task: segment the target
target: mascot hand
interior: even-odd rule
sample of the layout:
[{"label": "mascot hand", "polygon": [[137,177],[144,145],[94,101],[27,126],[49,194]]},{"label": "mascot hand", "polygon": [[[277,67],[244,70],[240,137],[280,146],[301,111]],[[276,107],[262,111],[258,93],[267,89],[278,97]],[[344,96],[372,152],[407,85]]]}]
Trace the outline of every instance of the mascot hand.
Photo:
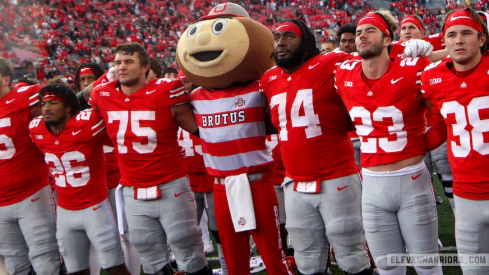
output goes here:
[{"label": "mascot hand", "polygon": [[430,55],[432,53],[433,47],[429,42],[423,40],[417,39],[413,39],[406,42],[406,46],[404,50],[403,57],[403,58],[412,57],[426,57]]}]

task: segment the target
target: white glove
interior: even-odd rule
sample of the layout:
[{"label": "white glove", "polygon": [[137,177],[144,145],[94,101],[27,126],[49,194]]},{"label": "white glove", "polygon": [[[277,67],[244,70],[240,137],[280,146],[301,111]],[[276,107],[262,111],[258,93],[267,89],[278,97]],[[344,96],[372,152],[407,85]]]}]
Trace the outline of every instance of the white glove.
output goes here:
[{"label": "white glove", "polygon": [[116,80],[115,73],[115,68],[113,67],[111,67],[108,71],[106,75],[107,78],[109,82]]},{"label": "white glove", "polygon": [[430,55],[432,53],[433,47],[429,42],[423,40],[417,39],[412,39],[406,42],[406,46],[403,53],[403,57],[401,58],[414,57],[426,57]]}]

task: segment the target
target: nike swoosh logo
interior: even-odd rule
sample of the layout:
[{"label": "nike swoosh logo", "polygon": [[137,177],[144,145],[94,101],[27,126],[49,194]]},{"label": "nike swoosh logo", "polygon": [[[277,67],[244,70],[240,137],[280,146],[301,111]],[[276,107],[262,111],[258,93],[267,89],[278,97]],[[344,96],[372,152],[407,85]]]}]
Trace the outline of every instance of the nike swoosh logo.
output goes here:
[{"label": "nike swoosh logo", "polygon": [[348,185],[341,187],[337,187],[337,191],[341,191],[350,185]]},{"label": "nike swoosh logo", "polygon": [[97,207],[93,207],[93,211],[95,211],[102,207],[103,206],[99,206]]},{"label": "nike swoosh logo", "polygon": [[412,180],[415,180],[422,175],[422,173],[416,176],[412,176]]},{"label": "nike swoosh logo", "polygon": [[185,192],[180,192],[182,193],[174,194],[175,197],[179,197],[180,195],[184,193]]},{"label": "nike swoosh logo", "polygon": [[72,133],[73,137],[74,136],[81,132],[81,130],[80,130],[76,132],[74,130]]},{"label": "nike swoosh logo", "polygon": [[14,101],[16,99],[11,99],[13,100],[8,100],[7,99],[6,104],[8,104]]},{"label": "nike swoosh logo", "polygon": [[148,95],[156,91],[157,90],[153,90],[151,91],[147,91],[146,94]]},{"label": "nike swoosh logo", "polygon": [[311,69],[317,66],[319,63],[314,64],[316,65],[311,65],[310,64],[309,69]]},{"label": "nike swoosh logo", "polygon": [[451,17],[450,21],[451,20],[452,21],[463,18],[470,19],[471,19],[471,17],[463,16],[460,16],[456,17]]},{"label": "nike swoosh logo", "polygon": [[391,84],[394,84],[401,80],[403,77],[400,78],[396,80],[392,79],[391,80]]},{"label": "nike swoosh logo", "polygon": [[402,57],[403,54],[398,54],[398,57]]},{"label": "nike swoosh logo", "polygon": [[39,197],[31,199],[31,202],[34,202],[40,199],[42,197]]}]

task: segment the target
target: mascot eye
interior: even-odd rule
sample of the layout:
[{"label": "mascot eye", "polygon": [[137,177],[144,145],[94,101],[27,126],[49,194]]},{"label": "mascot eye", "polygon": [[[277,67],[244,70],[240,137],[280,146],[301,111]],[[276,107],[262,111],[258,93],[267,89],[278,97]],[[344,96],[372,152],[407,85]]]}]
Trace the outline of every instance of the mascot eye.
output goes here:
[{"label": "mascot eye", "polygon": [[228,23],[226,19],[220,19],[216,21],[215,21],[212,27],[212,30],[214,34],[218,35],[222,33],[225,29]]},{"label": "mascot eye", "polygon": [[193,38],[195,36],[199,29],[201,24],[199,23],[191,27],[187,34],[188,38]]}]

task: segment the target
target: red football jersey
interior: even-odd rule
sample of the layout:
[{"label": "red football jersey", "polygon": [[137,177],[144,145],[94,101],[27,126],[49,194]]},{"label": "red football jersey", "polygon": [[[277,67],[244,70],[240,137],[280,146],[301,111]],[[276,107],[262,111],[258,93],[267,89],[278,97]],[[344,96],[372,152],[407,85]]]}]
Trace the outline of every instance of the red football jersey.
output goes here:
[{"label": "red football jersey", "polygon": [[68,210],[81,210],[101,202],[107,198],[106,173],[106,163],[103,151],[103,146],[104,138],[107,138],[105,131],[105,126],[102,118],[97,110],[87,110],[81,112],[68,120],[63,130],[56,136],[51,133],[44,123],[44,119],[40,116],[32,120],[29,126],[32,140],[45,155],[45,162],[49,165],[54,176],[59,206]]},{"label": "red football jersey", "polygon": [[356,127],[356,131],[361,141],[361,166],[366,167],[392,163],[419,155],[425,155],[426,145],[424,139],[425,126],[424,105],[416,101],[416,97],[420,94],[420,79],[421,71],[431,62],[426,58],[408,58],[391,61],[388,69],[382,77],[378,79],[373,87],[369,87],[364,79],[361,61],[346,61],[337,69],[336,74],[335,86],[349,112],[351,119]]},{"label": "red football jersey", "polygon": [[430,101],[432,105],[433,113],[441,113],[447,128],[447,154],[450,162],[453,175],[453,191],[455,195],[465,198],[476,200],[489,200],[489,175],[485,169],[489,163],[489,80],[488,76],[489,68],[489,58],[483,57],[477,68],[469,76],[462,78],[454,74],[447,66],[453,66],[453,62],[436,62],[426,68],[422,75],[424,97]]},{"label": "red football jersey", "polygon": [[201,143],[200,138],[192,135],[183,129],[179,128],[178,135],[179,145],[185,148],[186,158],[186,163],[187,173],[189,177],[190,184],[192,191],[197,192],[203,192],[207,193],[213,191],[214,177],[207,174],[202,153],[202,147]]},{"label": "red football jersey", "polygon": [[49,169],[44,160],[43,155],[32,142],[29,135],[29,123],[33,118],[31,111],[32,106],[38,104],[38,91],[43,87],[39,85],[22,86],[9,92],[0,99],[0,202],[0,206],[5,206],[20,202],[38,191],[49,184]]},{"label": "red football jersey", "polygon": [[273,169],[273,161],[266,149],[265,141],[266,133],[265,124],[266,106],[266,99],[259,91],[259,82],[255,81],[245,85],[238,85],[223,89],[209,90],[201,87],[192,91],[190,96],[199,128],[203,154],[208,174],[218,177],[225,177],[247,173],[251,174]]},{"label": "red football jersey", "polygon": [[285,73],[283,69],[275,66],[263,75],[260,82],[263,92],[268,98],[272,118],[272,122],[279,132],[282,157],[287,176],[298,181],[308,181],[332,179],[357,173],[359,169],[355,162],[353,149],[350,139],[347,134],[349,123],[347,111],[340,98],[334,90],[333,83],[336,66],[346,59],[350,59],[352,55],[342,52],[331,52],[324,55],[318,55],[308,60],[297,70],[291,74]]},{"label": "red football jersey", "polygon": [[178,127],[170,110],[173,105],[188,102],[189,98],[181,80],[155,79],[139,90],[128,96],[124,94],[119,90],[117,81],[111,82],[97,86],[91,94],[90,103],[99,109],[106,123],[107,132],[115,146],[119,161],[121,177],[120,184],[142,188],[154,186],[185,176],[185,164],[180,156],[177,138]]}]

